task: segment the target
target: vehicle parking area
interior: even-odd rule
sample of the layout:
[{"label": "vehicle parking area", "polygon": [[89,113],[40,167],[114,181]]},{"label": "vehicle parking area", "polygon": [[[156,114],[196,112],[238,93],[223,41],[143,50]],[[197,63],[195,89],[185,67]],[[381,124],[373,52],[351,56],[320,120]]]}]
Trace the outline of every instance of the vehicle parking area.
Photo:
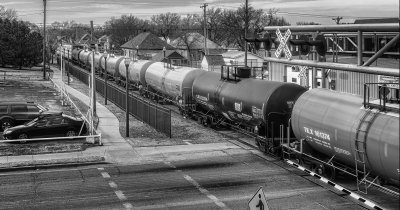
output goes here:
[{"label": "vehicle parking area", "polygon": [[[0,68],[0,102],[33,102],[41,105],[51,111],[59,111],[71,116],[79,117],[78,112],[71,106],[63,106],[59,94],[53,84],[50,80],[43,80],[43,73],[39,67],[36,69],[28,69],[18,70],[7,68]],[[83,150],[86,146],[84,140],[65,140],[36,142],[28,142],[24,144],[16,143],[2,143],[3,137],[2,133],[0,131],[0,156],[9,155],[26,155],[59,152],[66,152]]]}]

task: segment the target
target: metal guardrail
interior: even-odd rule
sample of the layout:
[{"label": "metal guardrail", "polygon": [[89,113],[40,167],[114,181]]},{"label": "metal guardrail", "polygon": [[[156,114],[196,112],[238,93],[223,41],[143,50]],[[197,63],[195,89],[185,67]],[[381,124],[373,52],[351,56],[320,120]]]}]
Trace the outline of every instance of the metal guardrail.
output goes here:
[{"label": "metal guardrail", "polygon": [[[43,138],[39,138],[21,139],[3,140],[1,140],[2,144],[4,142],[22,142],[39,141],[49,141],[64,140],[81,139],[85,138],[87,141],[88,137],[89,139],[93,139],[93,143],[99,142],[99,145],[102,145],[101,137],[101,133],[96,135],[82,136],[62,137]],[[98,141],[95,140],[98,139]]]}]

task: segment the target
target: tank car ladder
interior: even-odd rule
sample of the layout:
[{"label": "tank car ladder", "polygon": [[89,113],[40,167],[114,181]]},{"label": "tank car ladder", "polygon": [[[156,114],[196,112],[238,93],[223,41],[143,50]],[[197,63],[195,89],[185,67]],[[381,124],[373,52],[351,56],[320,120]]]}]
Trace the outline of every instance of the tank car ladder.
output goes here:
[{"label": "tank car ladder", "polygon": [[[357,183],[357,187],[358,191],[367,194],[367,188],[368,190],[367,182],[367,178],[369,174],[369,171],[367,174],[366,167],[366,141],[370,127],[376,116],[378,112],[379,111],[372,111],[372,109],[366,109],[366,111],[360,120],[360,121],[357,128],[355,138],[355,164]],[[361,190],[361,185],[363,185],[362,189]],[[361,166],[357,165],[361,164]]]}]

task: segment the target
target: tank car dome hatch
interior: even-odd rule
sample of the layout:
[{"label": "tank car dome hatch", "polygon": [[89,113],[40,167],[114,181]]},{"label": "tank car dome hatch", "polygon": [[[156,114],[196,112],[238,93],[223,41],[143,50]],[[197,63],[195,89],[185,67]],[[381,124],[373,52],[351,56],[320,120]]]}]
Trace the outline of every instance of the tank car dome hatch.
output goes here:
[{"label": "tank car dome hatch", "polygon": [[398,172],[399,168],[399,114],[392,112],[381,112],[377,109],[366,109],[362,106],[363,102],[362,98],[358,96],[324,89],[313,89],[306,92],[298,98],[293,108],[291,120],[293,131],[297,139],[305,139],[308,145],[328,157],[335,157],[335,160],[351,166],[355,166],[355,158],[365,158],[365,166],[375,174],[390,180],[398,185],[399,183],[399,176]]}]

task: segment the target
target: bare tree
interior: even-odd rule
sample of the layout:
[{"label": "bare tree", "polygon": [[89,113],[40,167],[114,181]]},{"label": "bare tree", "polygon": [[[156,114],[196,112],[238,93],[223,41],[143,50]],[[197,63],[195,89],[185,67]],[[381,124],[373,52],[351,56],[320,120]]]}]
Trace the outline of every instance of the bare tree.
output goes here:
[{"label": "bare tree", "polygon": [[153,15],[151,18],[152,23],[154,23],[157,27],[159,31],[159,35],[160,35],[166,40],[177,30],[180,23],[181,22],[180,17],[178,14],[174,13],[164,13],[166,14]]},{"label": "bare tree", "polygon": [[11,20],[17,19],[18,15],[17,17],[17,12],[13,9],[8,9],[1,5],[0,6],[0,18],[3,18]]}]

